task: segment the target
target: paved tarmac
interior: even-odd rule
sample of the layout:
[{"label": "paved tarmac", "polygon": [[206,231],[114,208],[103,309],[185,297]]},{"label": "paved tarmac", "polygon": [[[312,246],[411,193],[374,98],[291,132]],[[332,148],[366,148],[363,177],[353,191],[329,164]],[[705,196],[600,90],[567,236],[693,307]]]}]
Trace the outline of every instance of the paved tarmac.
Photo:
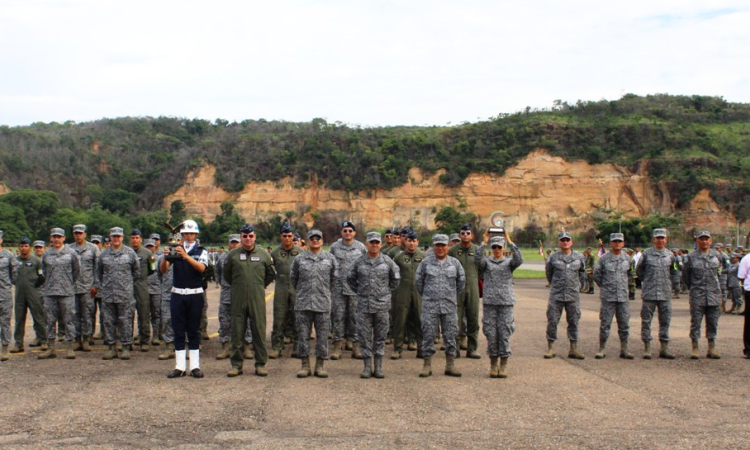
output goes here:
[{"label": "paved tarmac", "polygon": [[[34,352],[15,356],[0,365],[0,387],[2,394],[0,445],[4,448],[178,448],[191,449],[248,448],[268,449],[335,448],[548,448],[633,449],[692,448],[725,449],[750,448],[750,427],[746,418],[750,407],[750,387],[746,382],[750,361],[742,358],[742,316],[723,315],[720,320],[718,347],[722,360],[706,360],[706,340],[701,340],[701,360],[690,360],[689,319],[686,295],[675,301],[671,332],[676,360],[643,360],[640,338],[640,301],[631,302],[631,348],[637,359],[630,361],[620,359],[615,324],[606,360],[593,359],[598,345],[598,295],[582,295],[581,346],[587,358],[583,361],[568,360],[564,317],[559,329],[558,358],[544,361],[547,291],[542,280],[517,280],[516,334],[507,379],[488,378],[489,360],[484,354],[481,360],[458,359],[462,379],[443,376],[444,357],[438,354],[433,360],[434,377],[419,379],[421,363],[411,351],[400,361],[384,360],[385,380],[359,379],[362,363],[349,357],[327,363],[329,379],[296,379],[299,360],[289,358],[287,349],[282,359],[268,362],[268,378],[255,377],[249,361],[244,376],[232,379],[226,377],[230,362],[215,360],[219,345],[215,337],[206,343],[200,362],[207,378],[169,380],[165,376],[174,363],[156,360],[157,352],[135,352],[131,361],[102,361],[103,345],[97,345],[92,353],[77,353],[77,359],[37,360]],[[209,288],[209,331],[215,334],[218,289]],[[484,337],[480,335],[480,351],[487,349]],[[270,336],[271,308],[268,302],[268,332]]]}]

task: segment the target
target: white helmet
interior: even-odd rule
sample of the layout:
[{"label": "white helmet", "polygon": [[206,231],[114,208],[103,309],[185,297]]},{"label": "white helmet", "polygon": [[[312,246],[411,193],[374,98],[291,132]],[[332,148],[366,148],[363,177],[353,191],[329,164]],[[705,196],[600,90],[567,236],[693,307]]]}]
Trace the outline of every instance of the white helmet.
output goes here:
[{"label": "white helmet", "polygon": [[198,225],[195,221],[191,220],[186,220],[182,225],[182,230],[181,228],[180,233],[199,233],[199,229]]}]

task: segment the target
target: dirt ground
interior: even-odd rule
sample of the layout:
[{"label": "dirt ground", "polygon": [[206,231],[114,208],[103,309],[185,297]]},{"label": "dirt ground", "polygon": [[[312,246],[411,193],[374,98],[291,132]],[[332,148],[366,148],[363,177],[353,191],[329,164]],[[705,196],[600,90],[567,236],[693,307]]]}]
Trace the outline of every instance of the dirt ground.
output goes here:
[{"label": "dirt ground", "polygon": [[[643,360],[640,338],[640,301],[631,302],[631,348],[637,359],[630,361],[618,359],[619,344],[614,324],[607,359],[594,360],[598,339],[598,295],[582,295],[581,346],[587,357],[582,361],[567,360],[564,318],[559,327],[558,358],[544,361],[547,293],[542,280],[518,280],[516,286],[519,303],[516,308],[516,327],[508,379],[489,379],[489,360],[484,354],[481,360],[458,359],[462,379],[443,376],[444,355],[433,357],[434,377],[418,379],[421,363],[410,351],[399,361],[384,360],[385,379],[360,380],[361,364],[346,352],[343,360],[327,362],[330,379],[296,379],[299,360],[289,358],[289,348],[282,359],[269,361],[267,378],[254,377],[249,361],[244,376],[228,379],[229,362],[213,359],[218,352],[217,289],[209,288],[209,331],[215,336],[203,346],[201,364],[205,379],[166,379],[173,362],[156,360],[157,352],[135,353],[130,361],[102,361],[104,347],[99,343],[91,353],[77,353],[77,359],[37,360],[34,352],[14,356],[0,365],[2,396],[0,444],[3,448],[259,448],[465,448],[706,448],[750,448],[750,428],[745,417],[750,409],[750,386],[743,381],[750,368],[750,361],[742,358],[742,316],[723,315],[720,320],[718,346],[722,360],[705,360],[706,341],[701,341],[701,360],[690,360],[689,319],[686,295],[675,301],[671,332],[676,360]],[[268,302],[268,335],[270,335],[271,306]],[[480,335],[480,351],[487,349],[484,337]]]}]

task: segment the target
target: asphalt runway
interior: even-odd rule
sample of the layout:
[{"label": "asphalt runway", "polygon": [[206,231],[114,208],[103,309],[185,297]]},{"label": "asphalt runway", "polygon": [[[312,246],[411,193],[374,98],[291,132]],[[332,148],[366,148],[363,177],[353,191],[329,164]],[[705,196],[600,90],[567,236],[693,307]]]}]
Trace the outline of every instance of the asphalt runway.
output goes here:
[{"label": "asphalt runway", "polygon": [[[433,377],[425,379],[417,377],[423,363],[410,351],[399,361],[384,360],[385,379],[359,379],[363,362],[351,359],[348,351],[343,359],[326,363],[329,379],[296,379],[299,360],[289,358],[289,348],[282,359],[268,361],[268,378],[252,376],[252,362],[246,363],[244,376],[226,378],[231,363],[213,359],[219,350],[218,338],[205,342],[201,362],[206,378],[166,379],[174,361],[157,361],[157,351],[134,352],[131,361],[102,361],[104,347],[99,343],[91,353],[77,352],[77,360],[37,360],[34,351],[15,356],[0,365],[0,385],[4,407],[0,411],[0,445],[4,448],[174,448],[191,449],[249,448],[287,449],[318,448],[537,448],[632,449],[693,448],[722,449],[750,448],[750,427],[746,419],[750,406],[750,387],[743,381],[750,369],[750,362],[742,357],[742,316],[721,315],[717,347],[723,359],[705,360],[706,340],[701,340],[701,360],[690,360],[689,319],[686,295],[675,301],[671,332],[675,360],[643,360],[640,336],[640,301],[631,302],[631,351],[637,358],[631,361],[619,359],[619,343],[614,324],[607,359],[594,360],[598,345],[598,295],[582,295],[580,346],[587,358],[582,361],[568,360],[564,317],[558,329],[558,358],[544,361],[547,293],[542,280],[517,280],[516,328],[508,379],[490,379],[486,343],[480,333],[481,360],[458,359],[457,366],[464,374],[460,379],[443,376],[444,355],[433,357]],[[218,288],[209,287],[209,332],[217,332]],[[270,337],[271,301],[267,302],[267,333]]]}]

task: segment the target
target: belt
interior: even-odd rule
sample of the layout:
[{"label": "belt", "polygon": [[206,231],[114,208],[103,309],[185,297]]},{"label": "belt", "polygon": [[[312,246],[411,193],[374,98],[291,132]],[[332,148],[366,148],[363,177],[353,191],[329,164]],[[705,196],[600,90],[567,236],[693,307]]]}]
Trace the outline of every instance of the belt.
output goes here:
[{"label": "belt", "polygon": [[188,289],[188,288],[182,289],[184,288],[178,288],[172,287],[171,292],[174,293],[181,295],[190,295],[202,293],[204,292],[203,288]]}]

